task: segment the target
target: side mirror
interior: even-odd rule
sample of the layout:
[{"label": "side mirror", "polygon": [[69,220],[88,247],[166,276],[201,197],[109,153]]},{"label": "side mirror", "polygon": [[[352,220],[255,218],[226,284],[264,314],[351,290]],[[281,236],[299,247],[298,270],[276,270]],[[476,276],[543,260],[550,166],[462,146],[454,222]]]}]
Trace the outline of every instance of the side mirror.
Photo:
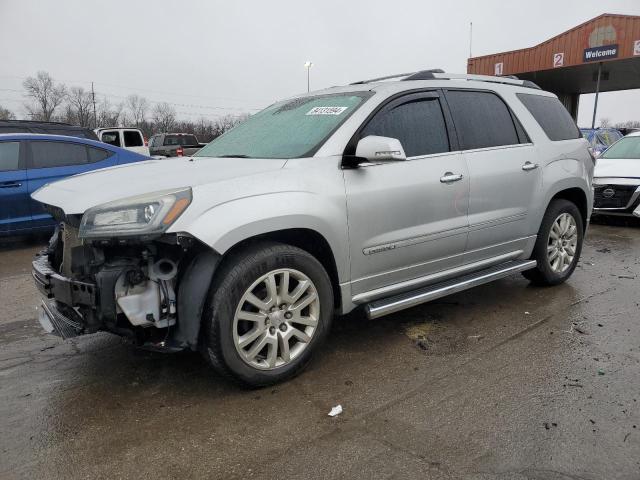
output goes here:
[{"label": "side mirror", "polygon": [[366,160],[373,163],[396,161],[402,161],[406,160],[406,155],[401,143],[398,139],[379,136],[368,136],[358,141],[355,156]]}]

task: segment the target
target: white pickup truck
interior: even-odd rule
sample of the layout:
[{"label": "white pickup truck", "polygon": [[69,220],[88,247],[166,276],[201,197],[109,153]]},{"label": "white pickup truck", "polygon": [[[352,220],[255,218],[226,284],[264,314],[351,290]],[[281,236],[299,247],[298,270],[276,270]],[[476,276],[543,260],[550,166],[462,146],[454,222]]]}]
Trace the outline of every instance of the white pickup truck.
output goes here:
[{"label": "white pickup truck", "polygon": [[126,149],[142,155],[150,156],[148,144],[141,130],[134,128],[110,127],[112,128],[99,128],[94,130],[99,140],[108,144]]}]

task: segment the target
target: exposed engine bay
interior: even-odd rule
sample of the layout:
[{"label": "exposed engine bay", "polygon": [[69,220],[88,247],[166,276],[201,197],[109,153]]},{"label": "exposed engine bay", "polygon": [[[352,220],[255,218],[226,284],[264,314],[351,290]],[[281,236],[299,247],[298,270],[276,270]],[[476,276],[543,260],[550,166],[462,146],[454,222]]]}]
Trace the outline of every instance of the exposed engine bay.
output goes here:
[{"label": "exposed engine bay", "polygon": [[[68,221],[60,224],[47,247],[34,262],[34,277],[41,291],[50,299],[44,301],[41,322],[52,321],[52,331],[65,337],[100,331],[108,331],[129,338],[138,345],[153,349],[170,350],[195,349],[204,299],[218,256],[191,237],[177,234],[165,234],[152,238],[124,238],[83,241],[78,239],[78,228]],[[188,271],[192,282],[197,282],[198,286],[189,286],[190,281],[183,278]],[[178,292],[182,286],[183,290],[180,300]]]}]

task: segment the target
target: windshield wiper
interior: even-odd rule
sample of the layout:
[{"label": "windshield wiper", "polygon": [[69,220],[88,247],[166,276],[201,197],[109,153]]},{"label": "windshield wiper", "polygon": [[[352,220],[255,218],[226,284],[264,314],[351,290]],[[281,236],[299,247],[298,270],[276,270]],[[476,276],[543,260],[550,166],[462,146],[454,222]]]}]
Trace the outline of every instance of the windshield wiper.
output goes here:
[{"label": "windshield wiper", "polygon": [[253,158],[249,156],[241,154],[228,154],[226,155],[221,155],[217,157],[219,158]]}]

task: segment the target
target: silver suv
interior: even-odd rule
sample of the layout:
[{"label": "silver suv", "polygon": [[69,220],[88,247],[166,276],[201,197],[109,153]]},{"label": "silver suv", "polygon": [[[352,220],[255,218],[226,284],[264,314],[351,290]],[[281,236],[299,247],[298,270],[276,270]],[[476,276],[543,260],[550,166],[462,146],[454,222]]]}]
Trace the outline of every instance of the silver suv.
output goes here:
[{"label": "silver suv", "polygon": [[537,285],[554,285],[565,281],[576,268],[593,202],[592,181],[594,162],[574,122],[556,97],[527,82],[508,78],[450,75],[437,71],[423,71],[314,92],[273,104],[201,149],[195,156],[170,162],[154,160],[81,175],[48,185],[33,194],[61,223],[50,244],[32,263],[35,282],[45,296],[39,317],[44,329],[66,337],[106,330],[129,338],[140,346],[164,351],[197,350],[219,371],[251,386],[268,385],[300,372],[327,334],[333,317],[360,308],[372,319],[518,272]]}]

